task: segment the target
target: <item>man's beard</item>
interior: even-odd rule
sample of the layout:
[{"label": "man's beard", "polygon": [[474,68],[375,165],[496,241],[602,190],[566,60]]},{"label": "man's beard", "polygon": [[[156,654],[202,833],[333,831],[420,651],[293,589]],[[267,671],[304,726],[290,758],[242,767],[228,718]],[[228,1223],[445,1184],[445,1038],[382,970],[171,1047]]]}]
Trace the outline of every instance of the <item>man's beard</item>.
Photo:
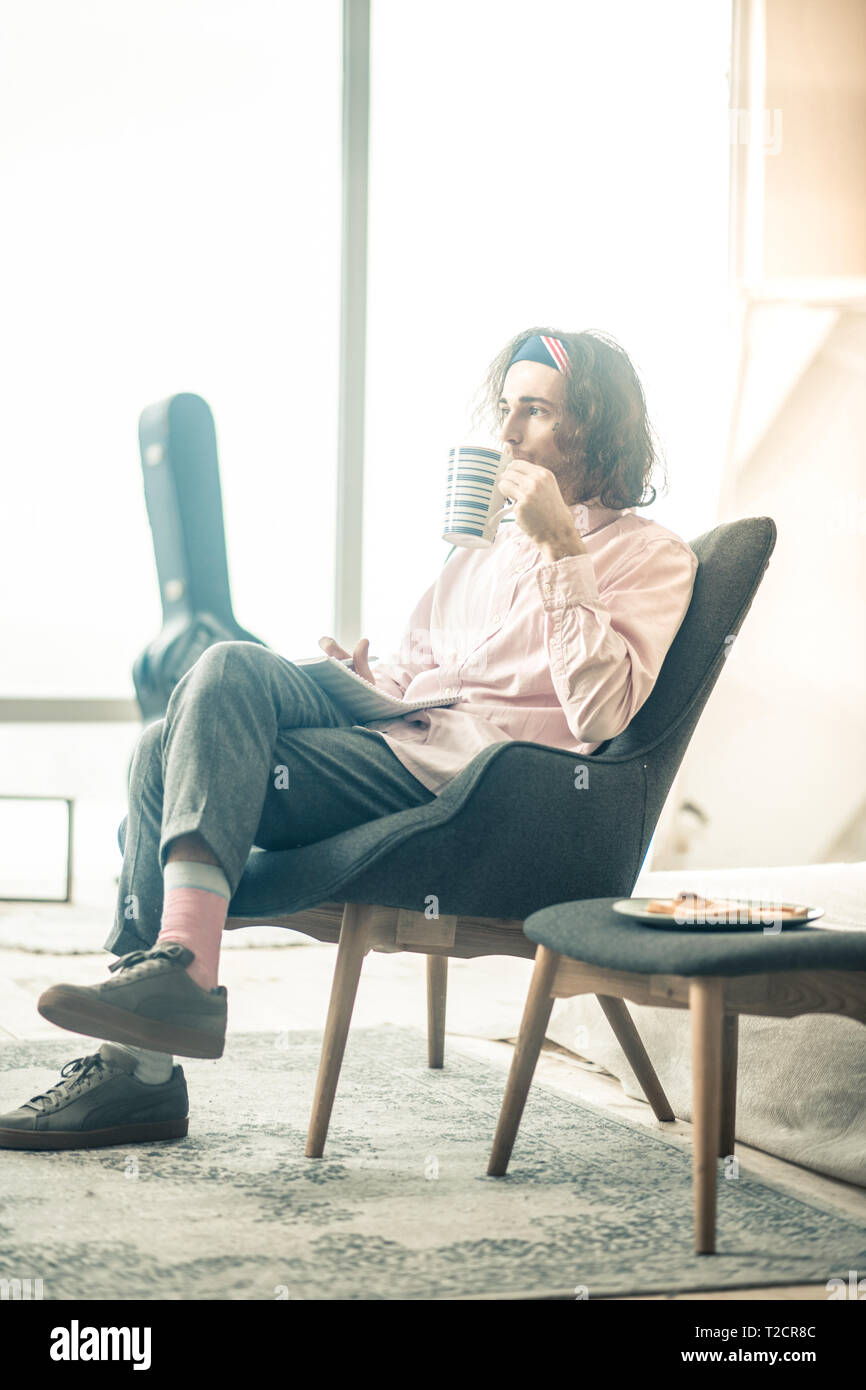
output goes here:
[{"label": "man's beard", "polygon": [[572,461],[564,457],[553,471],[565,504],[571,506],[586,500],[584,496],[584,476],[583,469]]},{"label": "man's beard", "polygon": [[571,506],[587,500],[586,491],[586,472],[579,442],[580,429],[573,432],[569,429],[561,432],[557,439],[558,459],[551,467],[566,505]]}]

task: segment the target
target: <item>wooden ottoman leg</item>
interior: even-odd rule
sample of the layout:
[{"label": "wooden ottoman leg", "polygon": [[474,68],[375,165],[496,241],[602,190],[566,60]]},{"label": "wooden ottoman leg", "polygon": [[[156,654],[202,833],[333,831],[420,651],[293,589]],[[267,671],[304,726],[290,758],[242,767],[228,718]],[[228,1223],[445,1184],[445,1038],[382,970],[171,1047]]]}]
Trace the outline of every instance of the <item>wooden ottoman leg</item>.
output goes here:
[{"label": "wooden ottoman leg", "polygon": [[506,1172],[553,1004],[551,990],[560,958],[559,954],[539,945],[536,952],[534,973],[532,977],[487,1171],[489,1176],[502,1176]]},{"label": "wooden ottoman leg", "polygon": [[370,929],[369,914],[361,904],[345,903],[335,967],[305,1154],[308,1158],[322,1157],[364,957],[369,945]]},{"label": "wooden ottoman leg", "polygon": [[622,999],[611,996],[597,995],[597,999],[658,1121],[672,1121],[676,1118],[626,1005]]},{"label": "wooden ottoman leg", "polygon": [[695,1241],[695,1253],[713,1253],[715,1248],[717,1169],[721,1120],[722,1046],[724,999],[724,981],[718,978],[698,977],[689,980],[689,1003],[692,1033],[692,1074],[694,1139],[693,1162]]},{"label": "wooden ottoman leg", "polygon": [[736,1096],[738,1061],[738,1015],[725,1013],[723,1021],[722,1048],[721,1117],[719,1156],[725,1158],[735,1154]]},{"label": "wooden ottoman leg", "polygon": [[446,1015],[446,1005],[448,970],[448,957],[441,955],[427,955],[427,986],[428,1068],[442,1068],[444,1064],[444,1050]]}]

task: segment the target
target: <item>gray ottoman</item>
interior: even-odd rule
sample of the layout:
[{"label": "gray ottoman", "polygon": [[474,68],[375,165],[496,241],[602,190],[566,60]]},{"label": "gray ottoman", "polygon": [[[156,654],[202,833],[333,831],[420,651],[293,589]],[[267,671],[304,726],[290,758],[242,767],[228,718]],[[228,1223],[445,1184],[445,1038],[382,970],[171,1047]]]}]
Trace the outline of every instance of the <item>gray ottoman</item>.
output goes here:
[{"label": "gray ottoman", "polygon": [[561,903],[530,915],[523,926],[527,937],[538,944],[535,966],[488,1169],[490,1176],[505,1174],[555,997],[595,993],[659,1121],[674,1117],[623,1001],[691,1010],[694,1143],[695,1247],[697,1253],[714,1253],[717,1160],[734,1152],[738,1021],[740,1013],[784,1017],[814,1012],[839,1013],[866,1023],[866,934],[800,926],[766,931],[759,928],[658,928],[632,920],[612,911],[613,897]]}]

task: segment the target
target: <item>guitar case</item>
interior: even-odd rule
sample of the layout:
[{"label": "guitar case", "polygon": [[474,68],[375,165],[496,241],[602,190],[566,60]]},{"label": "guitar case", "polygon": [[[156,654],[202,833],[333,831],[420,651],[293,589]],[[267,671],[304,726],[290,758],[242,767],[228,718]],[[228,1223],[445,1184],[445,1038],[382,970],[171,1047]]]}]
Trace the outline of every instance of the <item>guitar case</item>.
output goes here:
[{"label": "guitar case", "polygon": [[147,513],[153,538],[163,615],[163,628],[133,663],[133,682],[145,725],[163,716],[175,685],[208,647],[219,641],[240,640],[267,645],[237,623],[233,614],[228,573],[215,426],[211,410],[203,397],[183,392],[144,409],[139,420],[139,440]]}]

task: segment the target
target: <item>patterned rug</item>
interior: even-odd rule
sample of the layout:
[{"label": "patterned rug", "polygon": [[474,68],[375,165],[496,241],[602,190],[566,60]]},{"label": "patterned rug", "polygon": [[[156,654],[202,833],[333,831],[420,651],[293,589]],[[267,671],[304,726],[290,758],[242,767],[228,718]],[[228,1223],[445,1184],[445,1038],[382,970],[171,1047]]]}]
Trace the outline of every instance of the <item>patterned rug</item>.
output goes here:
[{"label": "patterned rug", "polygon": [[[522,1297],[563,1298],[820,1282],[866,1268],[866,1227],[748,1175],[719,1180],[718,1255],[693,1255],[691,1154],[663,1136],[536,1084],[531,1091],[507,1179],[487,1178],[485,1168],[504,1087],[504,1071],[464,1054],[449,1040],[444,1071],[428,1071],[424,1036],[412,1029],[381,1027],[351,1033],[324,1160],[306,1160],[303,1149],[321,1040],[320,1033],[233,1036],[220,1062],[185,1062],[191,1098],[191,1135],[165,1144],[50,1154],[0,1150],[0,1279],[41,1279],[44,1299],[207,1299],[418,1300]],[[69,1043],[13,1043],[0,1048],[0,1111],[11,1108],[56,1080],[59,1065],[88,1049],[71,1037]]]}]

